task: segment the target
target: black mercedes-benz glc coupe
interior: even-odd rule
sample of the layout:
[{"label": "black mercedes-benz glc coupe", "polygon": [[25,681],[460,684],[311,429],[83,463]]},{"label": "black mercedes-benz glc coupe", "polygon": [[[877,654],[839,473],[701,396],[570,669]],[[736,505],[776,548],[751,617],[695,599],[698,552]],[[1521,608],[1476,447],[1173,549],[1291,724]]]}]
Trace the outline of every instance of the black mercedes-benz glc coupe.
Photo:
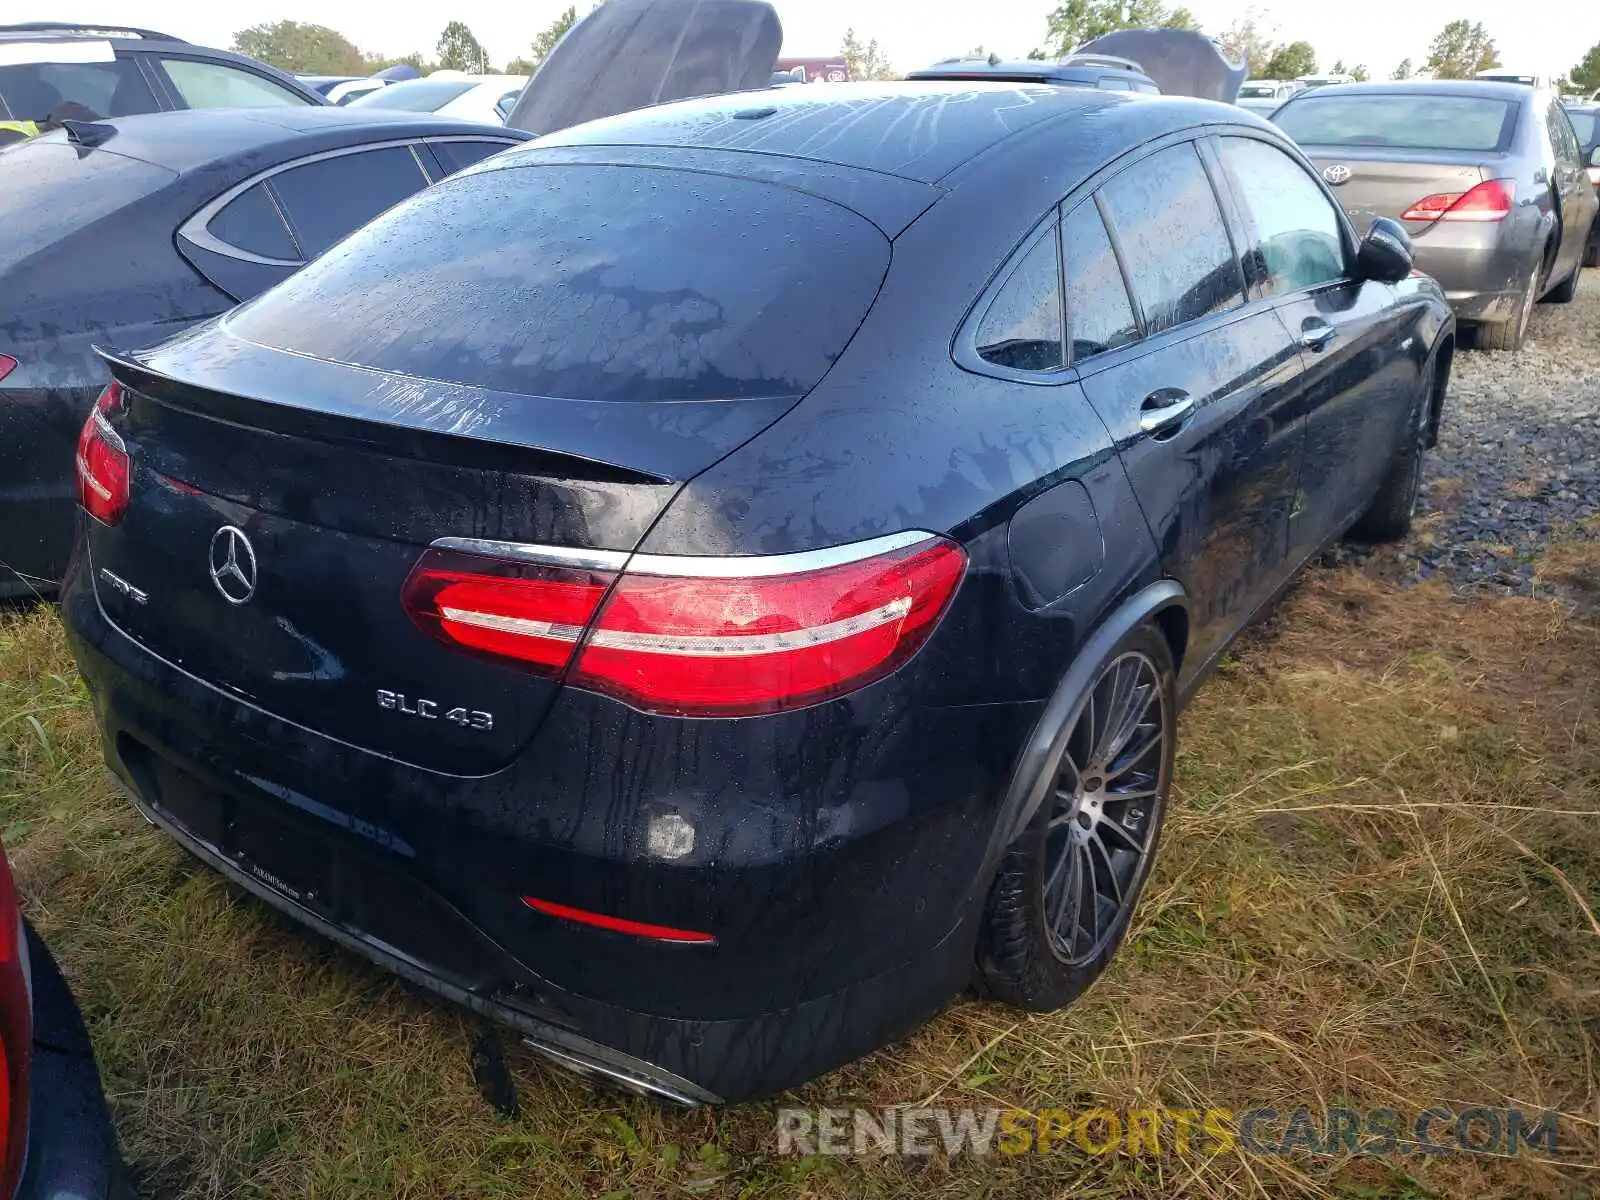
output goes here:
[{"label": "black mercedes-benz glc coupe", "polygon": [[790,1087],[911,1030],[967,985],[1034,1010],[1066,1005],[1102,972],[1125,931],[1161,834],[1179,706],[1238,631],[1332,538],[1403,533],[1449,376],[1455,326],[1437,286],[1413,272],[1404,231],[1385,221],[1360,241],[1291,142],[1233,106],[1041,86],[937,82],[788,89],[672,104],[567,130],[463,171],[404,202],[254,301],[146,352],[120,355],[77,449],[83,516],[62,603],[114,770],[144,813],[220,872],[338,942],[511,1026],[564,1064],[687,1102],[733,1101]]}]

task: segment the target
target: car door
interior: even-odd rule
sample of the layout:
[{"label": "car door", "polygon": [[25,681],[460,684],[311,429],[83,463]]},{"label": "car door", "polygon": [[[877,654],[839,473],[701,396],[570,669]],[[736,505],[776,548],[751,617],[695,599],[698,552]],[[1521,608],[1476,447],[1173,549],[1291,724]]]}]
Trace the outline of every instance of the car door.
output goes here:
[{"label": "car door", "polygon": [[1193,142],[1178,142],[1123,168],[1066,216],[1069,298],[1079,289],[1096,255],[1095,219],[1101,219],[1125,278],[1142,341],[1097,350],[1102,335],[1084,336],[1093,312],[1070,300],[1069,331],[1085,393],[1110,430],[1161,554],[1165,571],[1182,583],[1189,594],[1191,630],[1186,676],[1201,669],[1280,584],[1286,573],[1288,519],[1303,432],[1294,406],[1303,369],[1299,351],[1268,303],[1247,302],[1240,252],[1234,247],[1210,174]]},{"label": "car door", "polygon": [[178,229],[178,249],[207,279],[241,302],[290,276],[312,257],[431,181],[411,143],[387,143],[316,154],[275,168],[227,190],[199,210]]},{"label": "car door", "polygon": [[1564,107],[1553,98],[1548,107],[1547,121],[1554,158],[1552,185],[1559,197],[1562,234],[1558,257],[1550,276],[1550,283],[1562,282],[1578,269],[1587,241],[1594,210],[1592,185],[1586,172],[1580,143]]},{"label": "car door", "polygon": [[1220,137],[1213,143],[1236,211],[1252,294],[1270,302],[1302,353],[1306,369],[1297,408],[1305,416],[1306,434],[1290,524],[1290,558],[1294,565],[1318,549],[1358,516],[1377,488],[1415,396],[1422,353],[1403,353],[1393,286],[1353,278],[1354,241],[1347,222],[1321,183],[1296,159],[1271,141],[1243,134]]}]

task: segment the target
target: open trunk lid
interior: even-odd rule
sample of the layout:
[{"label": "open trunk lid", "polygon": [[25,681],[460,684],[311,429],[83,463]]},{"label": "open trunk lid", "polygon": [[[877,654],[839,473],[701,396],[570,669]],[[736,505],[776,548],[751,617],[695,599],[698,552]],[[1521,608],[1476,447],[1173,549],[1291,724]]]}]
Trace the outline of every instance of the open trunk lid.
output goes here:
[{"label": "open trunk lid", "polygon": [[[443,644],[415,625],[400,601],[406,578],[430,544],[448,538],[629,553],[682,484],[776,420],[821,378],[865,316],[888,263],[887,239],[860,216],[829,202],[761,182],[673,171],[584,165],[468,174],[428,189],[236,312],[138,355],[106,358],[130,400],[113,422],[131,460],[130,506],[114,527],[89,521],[94,588],[108,617],[146,648],[236,697],[323,734],[418,765],[459,774],[489,773],[511,760],[535,732],[560,682]],[[694,213],[706,205],[751,231],[736,246]],[[535,229],[538,237],[506,237],[504,229]]]}]

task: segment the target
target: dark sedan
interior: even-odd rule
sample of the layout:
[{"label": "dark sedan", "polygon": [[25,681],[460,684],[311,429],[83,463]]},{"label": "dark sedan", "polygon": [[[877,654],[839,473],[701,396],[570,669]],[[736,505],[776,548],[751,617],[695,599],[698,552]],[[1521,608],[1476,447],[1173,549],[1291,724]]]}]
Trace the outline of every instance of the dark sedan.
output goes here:
[{"label": "dark sedan", "polygon": [[200,111],[131,117],[58,130],[6,151],[0,165],[7,219],[0,226],[0,597],[53,591],[70,552],[74,490],[72,448],[78,430],[107,377],[91,346],[139,348],[220,312],[280,281],[357,226],[436,179],[523,139],[525,133],[414,114],[364,113],[310,106],[268,111]]},{"label": "dark sedan", "polygon": [[79,445],[83,519],[62,606],[114,771],[140,809],[202,860],[331,939],[518,1030],[555,1061],[684,1102],[729,1101],[783,1090],[911,1030],[975,978],[989,995],[1035,1010],[1067,1005],[1097,978],[1123,937],[1156,849],[1172,779],[1178,706],[1307,558],[1344,533],[1390,539],[1406,531],[1451,368],[1455,324],[1437,286],[1412,272],[1404,231],[1385,221],[1359,241],[1313,169],[1278,130],[1229,105],[1048,86],[916,83],[796,88],[668,105],[572,129],[492,159],[412,198],[239,311],[145,352],[121,355]]},{"label": "dark sedan", "polygon": [[1460,321],[1473,329],[1477,346],[1512,351],[1521,346],[1536,301],[1569,302],[1575,295],[1598,204],[1572,124],[1555,94],[1515,84],[1477,81],[1406,81],[1314,89],[1291,98],[1272,116],[1318,166],[1358,230],[1379,216],[1403,221],[1412,237],[1418,266],[1441,282]]}]

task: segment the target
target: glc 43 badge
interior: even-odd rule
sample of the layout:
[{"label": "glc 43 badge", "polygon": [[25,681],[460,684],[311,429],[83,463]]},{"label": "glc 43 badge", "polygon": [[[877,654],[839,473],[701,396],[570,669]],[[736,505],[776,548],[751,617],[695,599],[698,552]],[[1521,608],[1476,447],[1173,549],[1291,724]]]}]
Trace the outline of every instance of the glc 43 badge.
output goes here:
[{"label": "glc 43 badge", "polygon": [[408,716],[426,720],[447,720],[466,728],[484,731],[493,730],[494,718],[492,713],[479,710],[469,710],[462,707],[446,707],[431,699],[409,696],[405,694],[378,688],[376,695],[378,707]]}]

